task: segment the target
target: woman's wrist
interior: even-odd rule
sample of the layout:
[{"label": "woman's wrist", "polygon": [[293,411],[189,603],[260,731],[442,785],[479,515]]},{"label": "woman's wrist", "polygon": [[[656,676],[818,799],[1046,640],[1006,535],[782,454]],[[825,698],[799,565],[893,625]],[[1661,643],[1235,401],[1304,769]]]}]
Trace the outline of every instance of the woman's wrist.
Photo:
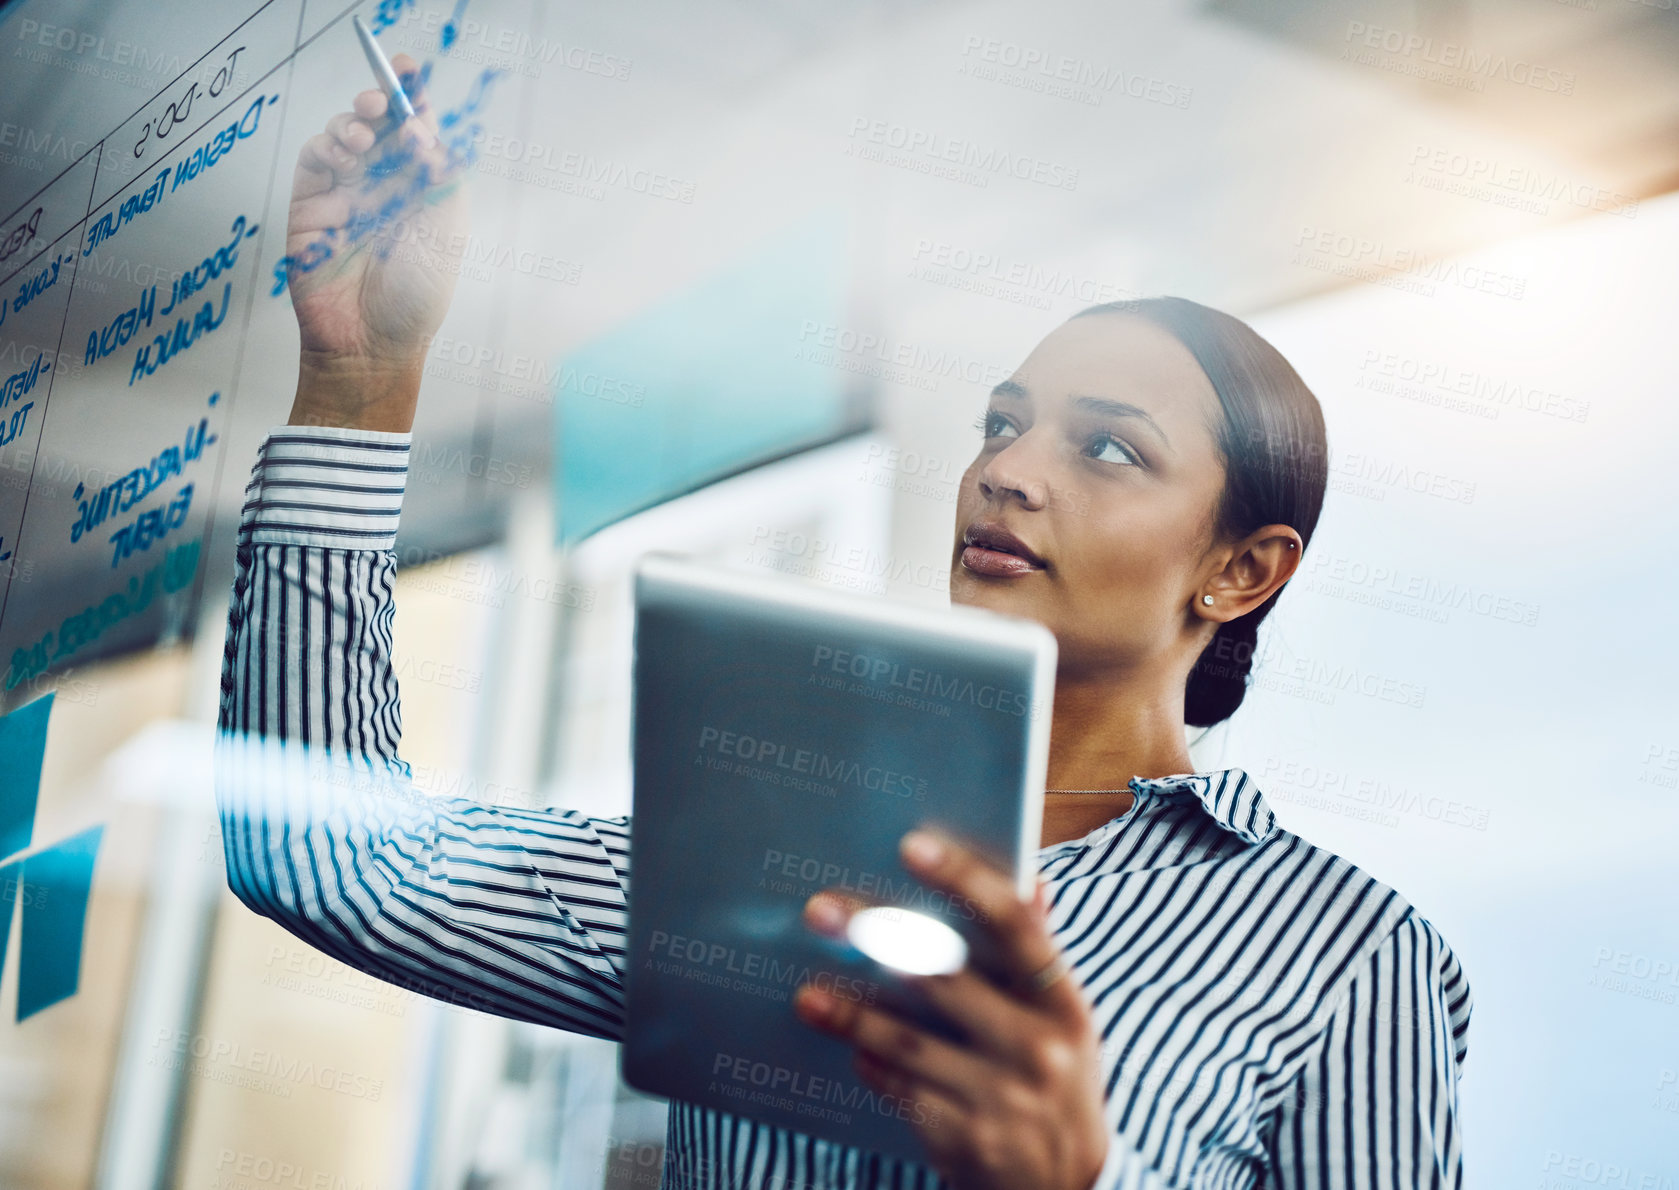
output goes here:
[{"label": "woman's wrist", "polygon": [[377,359],[305,352],[301,356],[297,388],[288,424],[296,426],[329,426],[390,432],[411,432],[414,419],[423,367],[423,352],[410,358]]}]

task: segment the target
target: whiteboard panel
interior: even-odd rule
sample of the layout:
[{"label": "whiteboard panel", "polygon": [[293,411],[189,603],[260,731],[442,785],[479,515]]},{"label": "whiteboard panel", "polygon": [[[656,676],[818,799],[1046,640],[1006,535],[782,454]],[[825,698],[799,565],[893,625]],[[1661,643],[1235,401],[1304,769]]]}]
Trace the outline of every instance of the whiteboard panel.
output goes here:
[{"label": "whiteboard panel", "polygon": [[[434,59],[443,29],[464,4],[437,11],[400,0],[349,6],[312,0],[271,0],[247,7],[13,4],[0,20],[0,45],[8,46],[6,105],[0,133],[0,565],[0,710],[31,700],[59,676],[97,658],[190,635],[200,599],[231,576],[232,530],[257,442],[286,417],[296,373],[297,329],[278,273],[293,166],[301,144],[373,80],[347,19],[357,7],[394,50]],[[430,377],[422,430],[436,448],[419,461],[398,552],[417,560],[497,536],[513,494],[488,483],[473,448],[498,430],[511,455],[495,472],[537,479],[549,436],[495,423],[483,386]],[[465,59],[442,63],[432,76],[433,103],[456,111],[483,69]],[[518,188],[489,181],[474,188],[479,217],[494,224],[510,218]],[[468,302],[446,326],[477,343],[496,341],[479,303]],[[486,88],[483,95],[507,105],[516,97],[517,72]],[[474,7],[512,25],[529,6],[486,3]],[[524,401],[534,423],[548,406]]]}]

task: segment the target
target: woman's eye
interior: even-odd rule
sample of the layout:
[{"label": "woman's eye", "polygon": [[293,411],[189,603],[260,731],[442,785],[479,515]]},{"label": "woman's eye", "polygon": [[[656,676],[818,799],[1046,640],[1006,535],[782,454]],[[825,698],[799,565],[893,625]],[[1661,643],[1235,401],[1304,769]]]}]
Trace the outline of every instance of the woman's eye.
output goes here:
[{"label": "woman's eye", "polygon": [[986,439],[1003,436],[1005,432],[1013,430],[1012,425],[999,413],[993,411],[983,414],[975,423],[975,428],[979,430]]},{"label": "woman's eye", "polygon": [[1124,442],[1108,434],[1096,434],[1090,441],[1092,457],[1101,461],[1132,465],[1140,465],[1140,459],[1134,450]]}]

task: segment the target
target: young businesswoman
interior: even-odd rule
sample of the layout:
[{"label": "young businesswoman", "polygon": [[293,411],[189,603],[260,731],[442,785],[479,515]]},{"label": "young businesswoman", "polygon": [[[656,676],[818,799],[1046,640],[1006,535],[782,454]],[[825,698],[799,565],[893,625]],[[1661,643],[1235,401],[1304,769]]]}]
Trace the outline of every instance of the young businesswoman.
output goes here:
[{"label": "young businesswoman", "polygon": [[[715,1187],[970,1187],[1063,1190],[1116,1187],[1457,1187],[1462,1179],[1457,1089],[1471,1004],[1467,980],[1441,935],[1391,888],[1278,827],[1258,788],[1240,768],[1194,772],[1182,729],[1222,722],[1241,702],[1259,624],[1298,565],[1322,507],[1327,461],[1319,406],[1285,360],[1240,321],[1177,298],[1086,310],[1051,332],[989,400],[978,453],[961,481],[951,562],[951,598],[1041,620],[1061,644],[1037,901],[1021,905],[1007,880],[948,838],[904,855],[923,880],[981,903],[1015,966],[1012,983],[963,972],[924,981],[969,1039],[953,1045],[871,1008],[801,990],[799,1015],[854,1047],[862,1076],[880,1091],[925,1102],[926,1163],[908,1163],[692,1105],[673,1103],[664,1184]],[[391,661],[393,545],[424,348],[446,310],[465,211],[431,112],[374,144],[386,100],[373,90],[304,147],[295,176],[287,252],[296,253],[400,183],[367,166],[399,142],[441,182],[403,218],[425,224],[418,255],[355,251],[289,278],[303,346],[292,420],[266,440],[247,491],[223,679],[220,799],[231,887],[245,903],[349,964],[443,999],[595,1036],[620,1039],[631,822],[557,809],[526,813],[410,794]],[[805,911],[811,929],[838,930],[852,904],[839,894],[817,894]]]}]

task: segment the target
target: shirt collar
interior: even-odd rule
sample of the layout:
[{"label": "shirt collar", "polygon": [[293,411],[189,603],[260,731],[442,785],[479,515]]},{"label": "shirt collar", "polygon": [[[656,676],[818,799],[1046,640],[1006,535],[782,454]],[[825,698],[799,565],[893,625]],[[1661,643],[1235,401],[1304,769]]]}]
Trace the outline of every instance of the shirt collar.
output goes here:
[{"label": "shirt collar", "polygon": [[1193,797],[1219,825],[1251,844],[1263,843],[1276,829],[1275,817],[1251,777],[1239,767],[1228,768],[1151,778],[1132,777],[1128,784],[1131,791],[1139,797],[1185,798]]}]

